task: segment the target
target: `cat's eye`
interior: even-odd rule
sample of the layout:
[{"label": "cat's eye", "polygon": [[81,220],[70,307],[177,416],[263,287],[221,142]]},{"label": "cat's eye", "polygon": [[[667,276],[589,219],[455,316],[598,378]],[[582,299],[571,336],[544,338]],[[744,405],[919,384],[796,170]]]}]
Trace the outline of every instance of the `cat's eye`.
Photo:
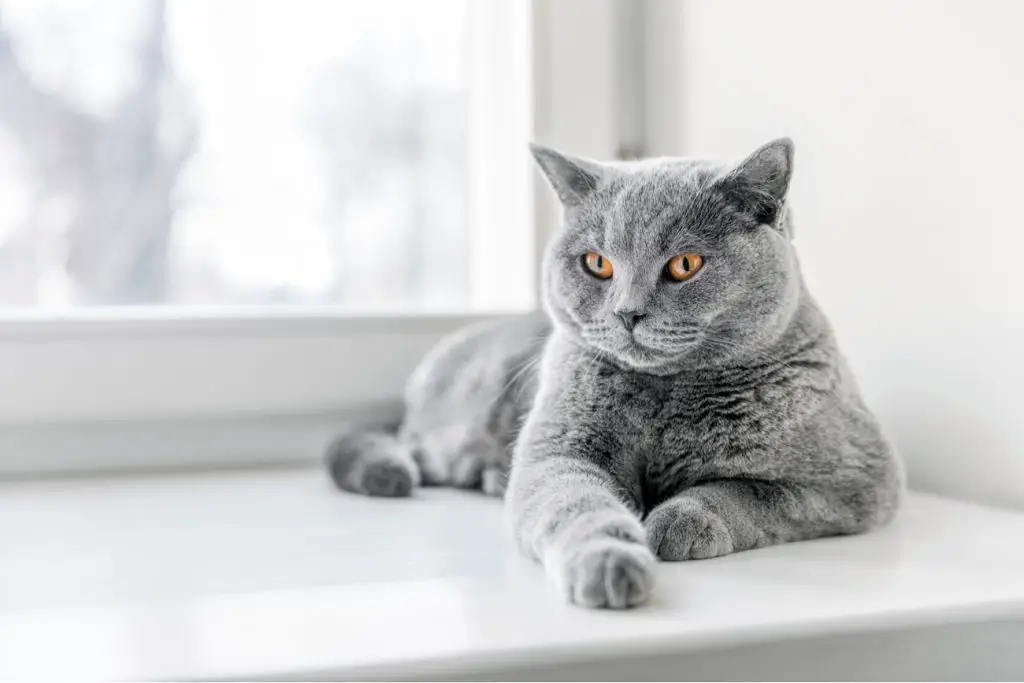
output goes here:
[{"label": "cat's eye", "polygon": [[590,274],[600,279],[608,279],[612,277],[613,273],[613,267],[611,262],[607,258],[596,252],[591,251],[585,254],[583,258],[584,265]]},{"label": "cat's eye", "polygon": [[666,266],[666,272],[668,276],[677,281],[684,281],[693,277],[703,266],[703,258],[699,255],[695,253],[684,253],[676,256],[671,259]]}]

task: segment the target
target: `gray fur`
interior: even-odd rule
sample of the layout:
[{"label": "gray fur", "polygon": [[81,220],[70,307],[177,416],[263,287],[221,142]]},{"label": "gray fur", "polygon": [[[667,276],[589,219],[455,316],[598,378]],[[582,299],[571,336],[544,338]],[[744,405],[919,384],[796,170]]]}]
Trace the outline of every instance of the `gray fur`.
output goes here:
[{"label": "gray fur", "polygon": [[329,473],[341,489],[373,496],[408,496],[419,485],[480,489],[490,495],[501,496],[505,491],[512,446],[536,390],[536,371],[542,347],[551,329],[545,314],[538,312],[505,321],[480,323],[446,337],[424,358],[407,383],[405,394],[405,415],[400,425],[363,426],[340,435],[326,450]]},{"label": "gray fur", "polygon": [[[535,316],[469,330],[441,344],[409,383],[406,420],[396,436],[350,435],[346,444],[369,438],[364,448],[347,448],[335,462],[342,487],[383,495],[396,490],[377,481],[383,462],[403,470],[414,460],[424,482],[481,487],[488,471],[498,477],[506,471],[510,443],[515,448],[506,502],[513,533],[524,553],[541,561],[572,602],[586,606],[620,608],[644,603],[652,589],[654,560],[702,559],[783,542],[866,531],[893,518],[903,486],[902,466],[861,397],[826,320],[804,286],[791,240],[786,194],[792,173],[793,143],[784,139],[767,144],[733,167],[680,158],[609,164],[571,158],[538,146],[533,151],[564,205],[564,225],[547,248],[543,270],[544,305],[553,329]],[[702,254],[704,269],[684,283],[664,275],[667,260],[684,251]],[[582,256],[594,249],[615,265],[612,279],[596,280],[582,266]],[[630,331],[617,314],[641,315]],[[530,364],[545,337],[538,373]]]}]

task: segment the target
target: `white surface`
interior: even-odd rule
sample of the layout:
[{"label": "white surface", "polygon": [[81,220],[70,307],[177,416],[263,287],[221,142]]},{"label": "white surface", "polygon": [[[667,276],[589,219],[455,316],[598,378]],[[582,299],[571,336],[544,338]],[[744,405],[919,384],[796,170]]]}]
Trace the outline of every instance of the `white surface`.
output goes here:
[{"label": "white surface", "polygon": [[[603,159],[614,158],[622,141],[623,125],[620,116],[621,46],[616,35],[616,25],[620,18],[620,0],[532,0],[534,24],[533,98],[535,103],[534,140],[582,156]],[[535,262],[539,264],[548,238],[562,223],[562,208],[541,173],[534,171],[535,221],[538,235]]]},{"label": "white surface", "polygon": [[1019,196],[1024,145],[1024,46],[1018,29],[1024,22],[1024,4],[1016,0],[836,0],[832,2],[731,0],[654,0],[652,39],[658,41],[657,83],[651,87],[654,152],[739,157],[773,136],[791,134],[797,146],[794,198],[797,243],[812,290],[829,313],[866,392],[905,453],[912,483],[917,487],[985,501],[1024,506],[1024,432],[1021,428],[1024,336],[1024,228],[1012,198]]},{"label": "white surface", "polygon": [[[1024,515],[914,494],[895,525],[878,533],[764,549],[714,560],[659,566],[659,583],[651,606],[629,613],[590,612],[566,606],[536,566],[517,557],[507,541],[500,502],[469,494],[432,490],[410,500],[372,500],[335,492],[319,472],[278,471],[212,475],[5,485],[0,490],[0,538],[4,539],[0,576],[0,679],[51,677],[135,679],[286,676],[385,677],[493,671],[507,667],[656,654],[693,657],[713,646],[766,647],[775,640],[998,618],[1024,621]],[[857,677],[856,661],[832,672]]]}]

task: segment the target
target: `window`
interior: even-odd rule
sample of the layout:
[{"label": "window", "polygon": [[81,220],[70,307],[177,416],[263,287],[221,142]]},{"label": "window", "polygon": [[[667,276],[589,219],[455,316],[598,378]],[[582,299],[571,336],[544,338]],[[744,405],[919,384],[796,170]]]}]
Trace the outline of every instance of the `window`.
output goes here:
[{"label": "window", "polygon": [[[343,311],[406,311],[523,308],[532,302],[530,265],[504,259],[501,278],[512,285],[502,301],[475,296],[471,267],[476,232],[493,229],[473,208],[483,192],[475,178],[473,141],[498,137],[522,150],[504,189],[507,212],[522,204],[529,176],[525,151],[530,111],[508,98],[513,115],[485,121],[474,93],[477,79],[500,79],[507,95],[514,95],[516,61],[529,47],[509,24],[497,41],[515,53],[498,56],[512,66],[504,74],[479,36],[492,32],[490,10],[468,0],[303,0],[122,0],[88,4],[70,0],[4,0],[0,10],[0,306],[48,310],[107,305],[334,306]],[[528,212],[514,229],[529,236]]]},{"label": "window", "polygon": [[396,405],[409,372],[439,337],[475,319],[533,308],[539,249],[556,211],[527,153],[530,138],[604,158],[617,150],[613,6],[584,0],[216,0],[0,0],[0,387],[0,474],[113,468],[309,460],[344,419]]}]

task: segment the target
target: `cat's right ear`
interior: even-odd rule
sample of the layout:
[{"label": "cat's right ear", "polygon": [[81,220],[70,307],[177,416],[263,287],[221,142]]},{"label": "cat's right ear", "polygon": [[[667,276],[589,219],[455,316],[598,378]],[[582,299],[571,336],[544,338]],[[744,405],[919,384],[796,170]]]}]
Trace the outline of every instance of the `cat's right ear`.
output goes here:
[{"label": "cat's right ear", "polygon": [[551,186],[565,207],[577,206],[596,190],[606,170],[600,163],[568,156],[550,148],[530,142],[530,150]]}]

